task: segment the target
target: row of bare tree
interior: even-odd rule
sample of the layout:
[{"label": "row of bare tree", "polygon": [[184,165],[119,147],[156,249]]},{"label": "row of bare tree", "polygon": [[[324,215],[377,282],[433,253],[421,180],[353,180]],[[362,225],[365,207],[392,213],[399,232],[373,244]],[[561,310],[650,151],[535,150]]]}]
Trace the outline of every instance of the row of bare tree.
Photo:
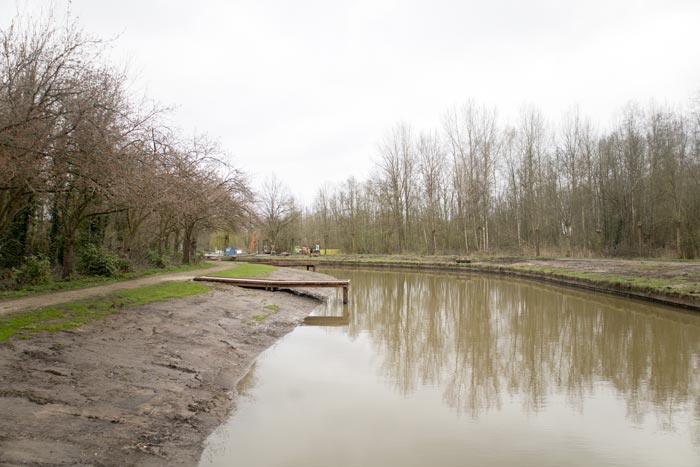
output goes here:
[{"label": "row of bare tree", "polygon": [[445,114],[441,130],[416,134],[409,125],[399,124],[389,132],[379,146],[375,174],[363,183],[351,178],[338,187],[321,189],[313,208],[304,215],[301,236],[324,238],[329,245],[357,253],[509,253],[513,254],[674,256],[690,258],[700,255],[700,113],[654,108],[645,111],[632,104],[625,108],[617,125],[606,131],[599,131],[574,108],[554,127],[547,125],[541,113],[534,107],[523,108],[516,126],[501,125],[495,109],[470,102]]},{"label": "row of bare tree", "polygon": [[184,139],[160,122],[161,110],[143,100],[132,99],[128,91],[126,73],[106,64],[102,58],[107,44],[82,32],[76,24],[59,24],[50,18],[28,22],[18,18],[0,33],[0,268],[17,266],[29,255],[41,254],[51,258],[61,269],[64,277],[74,272],[76,251],[88,244],[132,260],[143,261],[151,254],[178,253],[186,264],[190,262],[198,233],[206,229],[232,228],[247,215],[252,195],[242,174],[222,161],[222,154],[217,145],[203,137]]}]

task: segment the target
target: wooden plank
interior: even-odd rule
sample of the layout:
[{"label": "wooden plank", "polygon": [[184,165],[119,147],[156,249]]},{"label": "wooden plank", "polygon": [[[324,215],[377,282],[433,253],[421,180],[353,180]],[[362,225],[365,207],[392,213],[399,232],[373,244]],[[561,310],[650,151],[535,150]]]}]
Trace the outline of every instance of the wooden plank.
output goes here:
[{"label": "wooden plank", "polygon": [[282,280],[260,279],[234,278],[207,276],[194,277],[194,281],[205,281],[227,283],[252,287],[259,287],[263,288],[268,287],[343,287],[349,286],[350,280]]},{"label": "wooden plank", "polygon": [[319,264],[319,260],[302,259],[281,259],[272,257],[250,256],[237,256],[232,260],[238,262],[244,262],[260,264],[293,264],[304,265],[308,264],[317,265]]},{"label": "wooden plank", "polygon": [[270,290],[274,290],[280,288],[293,288],[297,287],[304,288],[318,287],[335,288],[343,288],[343,303],[348,303],[348,291],[351,280],[319,280],[315,281],[303,280],[281,280],[259,279],[235,278],[231,278],[207,276],[200,276],[193,279],[195,281],[200,281],[224,283],[243,287],[262,288]]}]

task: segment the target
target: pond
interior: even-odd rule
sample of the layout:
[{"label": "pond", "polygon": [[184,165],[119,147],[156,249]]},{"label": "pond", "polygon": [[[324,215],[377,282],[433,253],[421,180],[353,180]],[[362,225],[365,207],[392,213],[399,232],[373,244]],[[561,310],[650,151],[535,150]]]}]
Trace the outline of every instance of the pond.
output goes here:
[{"label": "pond", "polygon": [[491,276],[342,269],[322,271],[352,281],[349,306],[334,299],[314,312],[321,317],[349,314],[349,318],[328,318],[328,326],[301,326],[264,352],[238,387],[241,396],[231,418],[208,438],[200,466],[383,466],[591,466],[700,466],[700,315],[629,300],[533,282]]}]

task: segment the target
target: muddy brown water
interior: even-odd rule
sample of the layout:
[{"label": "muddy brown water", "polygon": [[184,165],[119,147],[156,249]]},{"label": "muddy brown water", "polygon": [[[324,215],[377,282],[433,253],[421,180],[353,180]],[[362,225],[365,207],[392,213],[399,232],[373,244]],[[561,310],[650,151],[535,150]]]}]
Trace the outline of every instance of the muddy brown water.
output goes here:
[{"label": "muddy brown water", "polygon": [[264,353],[238,387],[242,398],[230,419],[209,437],[199,466],[466,466],[563,466],[700,466],[700,315],[644,303],[531,282],[487,276],[341,269],[323,269],[325,273],[352,280],[349,306],[335,300],[316,311],[318,317],[346,315],[347,324],[319,325],[299,327]]}]

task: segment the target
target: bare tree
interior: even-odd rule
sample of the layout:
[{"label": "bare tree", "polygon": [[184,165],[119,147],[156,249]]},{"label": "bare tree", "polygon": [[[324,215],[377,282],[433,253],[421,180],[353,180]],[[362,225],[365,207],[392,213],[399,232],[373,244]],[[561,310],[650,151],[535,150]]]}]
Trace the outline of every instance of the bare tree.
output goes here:
[{"label": "bare tree", "polygon": [[414,173],[416,166],[415,150],[410,126],[400,124],[395,127],[385,138],[379,149],[380,159],[378,164],[379,174],[379,183],[388,203],[393,221],[393,228],[396,236],[398,252],[401,253],[406,247],[410,232],[414,199]]},{"label": "bare tree", "polygon": [[19,18],[0,31],[0,267],[17,266],[29,252],[42,253],[60,264],[63,276],[68,277],[75,269],[76,248],[88,245],[113,251],[130,258],[145,258],[147,249],[155,245],[161,254],[170,235],[175,236],[174,251],[182,246],[183,260],[189,262],[197,233],[238,222],[250,204],[251,194],[243,174],[221,161],[221,150],[202,137],[183,145],[173,133],[154,120],[160,111],[156,106],[142,102],[135,103],[126,90],[127,73],[101,61],[104,42],[85,35],[75,23],[59,25],[50,14],[44,18],[25,22]]},{"label": "bare tree", "polygon": [[446,157],[437,133],[420,134],[417,147],[419,165],[418,168],[421,190],[423,218],[423,226],[424,242],[428,247],[430,254],[435,254],[437,250],[437,233],[440,222],[444,220],[441,215],[443,189],[446,183]]},{"label": "bare tree", "polygon": [[300,212],[296,205],[295,201],[288,188],[273,174],[264,182],[258,203],[260,223],[265,234],[269,240],[272,248],[279,247],[287,229],[299,218]]}]

